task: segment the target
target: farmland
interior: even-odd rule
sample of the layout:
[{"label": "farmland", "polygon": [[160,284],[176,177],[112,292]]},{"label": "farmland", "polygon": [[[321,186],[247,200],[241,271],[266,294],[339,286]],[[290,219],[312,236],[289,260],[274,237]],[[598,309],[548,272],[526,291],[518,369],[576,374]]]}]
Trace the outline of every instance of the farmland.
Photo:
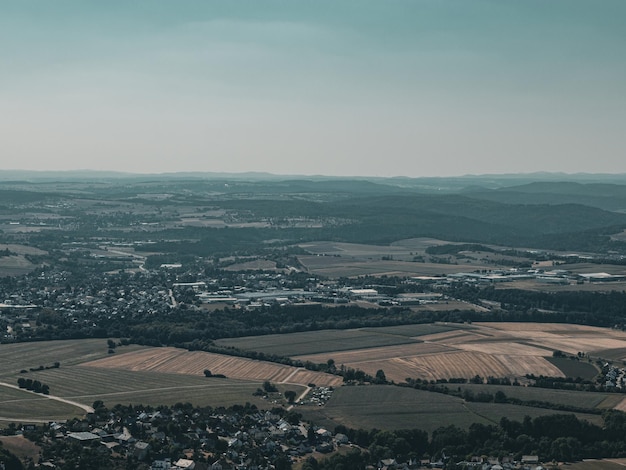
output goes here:
[{"label": "farmland", "polygon": [[[553,350],[559,349],[574,354],[581,350],[591,354],[626,350],[626,335],[619,331],[577,325],[488,323],[450,324],[443,323],[343,330],[331,330],[219,340],[217,344],[261,351],[319,363],[332,359],[337,367],[346,366],[374,375],[382,369],[388,379],[401,384],[406,378],[431,380],[473,376],[520,377],[529,374],[561,377],[578,373],[591,378],[596,370],[589,362],[551,357]],[[281,391],[288,388],[299,390],[311,383],[337,387],[342,384],[342,377],[291,366],[220,354],[165,347],[124,346],[109,354],[104,340],[70,340],[64,341],[10,344],[0,347],[0,379],[12,384],[21,376],[38,380],[49,385],[52,394],[88,405],[99,399],[112,403],[166,404],[184,400],[200,405],[233,404],[247,401],[265,403],[251,395],[266,379],[278,385]],[[0,417],[73,416],[82,412],[68,404],[56,403],[18,390],[0,389]],[[578,407],[622,408],[620,395],[594,394],[528,389],[524,387],[509,387],[504,391],[512,398],[547,401]],[[396,423],[408,423],[419,410],[414,403],[405,410],[398,409]],[[514,416],[538,412],[527,407],[506,410]],[[205,378],[204,370],[223,375],[228,378]],[[339,416],[348,413],[349,406],[341,404]],[[461,408],[465,410],[479,405],[466,403]],[[480,416],[492,416],[489,406]],[[448,411],[455,410],[458,402],[452,401]],[[374,392],[377,388],[356,387]],[[502,404],[492,412],[502,412]],[[332,398],[337,407],[343,402]],[[335,405],[329,404],[329,414]],[[59,368],[51,365],[59,361]]]},{"label": "farmland", "polygon": [[340,385],[342,381],[340,377],[285,365],[205,352],[191,352],[174,348],[154,348],[141,351],[119,355],[98,360],[84,364],[84,366],[98,368],[161,373],[180,374],[191,376],[203,376],[203,371],[207,369],[214,374],[222,374],[232,379],[253,380],[259,382],[266,380],[279,383],[291,383],[305,385],[309,383],[332,386]]},{"label": "farmland", "polygon": [[597,373],[596,367],[586,361],[556,360],[552,357],[553,351],[558,350],[574,355],[582,351],[594,357],[623,356],[626,346],[626,334],[620,331],[579,325],[516,323],[499,323],[413,325],[349,330],[331,330],[219,340],[216,344],[287,356],[300,360],[322,363],[332,359],[335,364],[362,370],[372,375],[379,369],[384,370],[388,379],[401,383],[407,377],[431,380],[460,377],[470,378],[474,376],[519,377],[529,374],[560,377],[569,376],[591,378]]},{"label": "farmland", "polygon": [[[130,403],[150,405],[171,404],[187,400],[197,406],[227,406],[249,402],[264,408],[271,404],[253,394],[265,380],[274,380],[279,391],[293,390],[299,393],[310,383],[314,382],[319,385],[338,385],[342,382],[340,377],[293,367],[201,352],[193,352],[172,348],[149,348],[133,346],[118,348],[119,353],[108,354],[105,340],[71,340],[49,342],[6,344],[0,347],[0,376],[5,383],[14,384],[18,377],[35,379],[49,386],[51,395],[88,405],[100,399],[111,405],[118,403]],[[65,419],[85,414],[80,408],[21,390],[0,386],[0,418],[17,421]],[[225,373],[229,378],[205,378],[203,369],[209,369],[215,374]],[[54,362],[60,362],[60,367],[50,367]],[[25,374],[19,370],[29,370]]]},{"label": "farmland", "polygon": [[361,348],[389,346],[417,342],[410,337],[397,334],[381,334],[376,331],[360,330],[330,330],[306,332],[302,332],[286,335],[266,335],[262,336],[217,340],[216,344],[223,346],[259,351],[269,354],[276,354],[286,356],[309,354],[313,354],[332,351],[343,351]]},{"label": "farmland", "polygon": [[[405,388],[386,386],[378,386],[360,387],[356,386],[339,388],[323,409],[311,409],[299,408],[306,418],[311,419],[331,428],[339,423],[352,428],[404,429],[419,428],[430,432],[447,424],[453,424],[467,429],[472,423],[496,424],[503,415],[510,419],[521,421],[526,416],[534,417],[543,415],[554,414],[554,410],[543,409],[503,404],[481,403],[466,403],[462,399],[446,395]],[[587,414],[577,414],[578,417],[596,423],[602,422],[599,416]]]},{"label": "farmland", "polygon": [[611,393],[607,392],[582,392],[567,390],[548,389],[532,387],[518,386],[505,386],[482,384],[449,384],[448,387],[463,390],[467,390],[475,394],[482,393],[487,393],[494,394],[499,390],[505,393],[507,397],[518,399],[524,401],[541,401],[573,407],[582,408],[612,409],[618,407],[623,402],[624,398],[622,394]]},{"label": "farmland", "polygon": [[484,264],[445,265],[434,263],[423,263],[395,260],[365,259],[353,258],[343,254],[339,256],[299,256],[298,259],[308,272],[318,275],[334,278],[341,277],[351,277],[367,275],[409,276],[451,274],[461,270],[470,271],[484,269]]}]

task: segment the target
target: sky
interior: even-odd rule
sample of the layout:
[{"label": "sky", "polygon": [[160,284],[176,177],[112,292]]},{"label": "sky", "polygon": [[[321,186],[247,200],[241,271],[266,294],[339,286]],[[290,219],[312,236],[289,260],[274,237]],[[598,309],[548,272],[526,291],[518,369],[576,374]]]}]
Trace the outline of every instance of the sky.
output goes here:
[{"label": "sky", "polygon": [[469,174],[552,172],[626,173],[626,0],[175,0],[3,0],[0,4],[0,170],[101,170],[144,173],[185,172],[267,172],[278,174],[357,176],[455,176]]}]

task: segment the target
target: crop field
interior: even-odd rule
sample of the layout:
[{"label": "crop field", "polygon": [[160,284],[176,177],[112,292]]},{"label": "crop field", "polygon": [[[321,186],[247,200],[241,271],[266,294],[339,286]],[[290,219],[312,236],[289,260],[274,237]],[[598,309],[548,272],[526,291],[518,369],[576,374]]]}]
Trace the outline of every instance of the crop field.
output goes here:
[{"label": "crop field", "polygon": [[[594,366],[584,361],[557,361],[552,358],[553,350],[559,350],[575,355],[581,351],[604,357],[606,351],[621,359],[626,353],[626,332],[580,325],[513,323],[475,323],[471,325],[459,325],[454,329],[433,330],[429,332],[421,329],[424,325],[415,325],[417,335],[412,337],[423,342],[332,351],[332,346],[326,347],[327,351],[314,354],[301,354],[295,358],[320,363],[333,359],[337,365],[343,365],[373,374],[382,368],[388,379],[401,383],[406,377],[432,380],[459,377],[470,378],[474,376],[519,377],[528,374],[562,377],[567,376],[593,378],[597,372]],[[409,335],[412,327],[398,326],[384,329],[370,328],[358,331],[401,335],[404,328]],[[275,339],[288,345],[290,335],[282,335]],[[298,350],[295,344],[290,350],[294,352]]]},{"label": "crop field", "polygon": [[539,347],[548,346],[553,349],[557,349],[575,355],[579,351],[601,356],[606,351],[626,348],[626,332],[611,329],[581,325],[518,323],[477,323],[475,324],[498,332],[502,335],[509,335],[517,341],[523,340],[527,344],[533,344]]},{"label": "crop field", "polygon": [[268,380],[279,383],[291,383],[305,385],[312,383],[319,385],[336,386],[342,383],[341,377],[280,364],[266,362],[231,356],[196,351],[192,352],[174,348],[151,348],[145,350],[122,354],[90,362],[83,365],[88,367],[133,371],[154,372],[202,376],[205,369],[209,370],[214,374],[223,374],[230,378],[237,379],[260,381]]},{"label": "crop field", "polygon": [[365,348],[396,345],[418,342],[407,335],[363,329],[353,329],[351,330],[326,330],[306,332],[300,332],[287,335],[272,335],[227,339],[217,340],[216,344],[221,346],[234,347],[241,349],[259,351],[269,354],[274,354],[291,357],[300,355],[349,350],[357,348]]},{"label": "crop field", "polygon": [[15,256],[6,256],[0,257],[0,276],[15,276],[25,274],[33,270],[34,266],[31,262],[26,259],[23,255],[17,255]]},{"label": "crop field", "polygon": [[[254,403],[258,406],[265,404],[262,399],[252,396],[253,392],[261,386],[261,381],[246,381],[162,373],[121,370],[77,366],[36,372],[29,376],[49,385],[51,394],[75,401],[90,406],[95,400],[102,400],[108,405],[119,403],[128,403],[150,405],[171,405],[177,402],[190,402],[198,406],[227,406],[249,402]],[[28,395],[21,410],[16,408],[15,416],[29,416],[29,401],[37,400],[48,403],[37,416],[47,416],[58,407],[57,414],[64,412],[66,417],[70,411],[75,414],[82,414],[82,410],[17,390],[5,389]],[[298,391],[304,388],[294,385],[281,385],[279,389],[294,389]],[[0,402],[0,413],[4,410]],[[14,403],[7,400],[8,406]]]},{"label": "crop field", "polygon": [[47,253],[46,251],[30,246],[25,245],[13,244],[0,244],[0,250],[3,250],[7,249],[11,252],[15,253],[19,255],[43,255]]},{"label": "crop field", "polygon": [[562,357],[548,357],[547,360],[560,369],[566,376],[575,378],[579,377],[586,380],[593,380],[599,372],[599,369],[594,364],[583,359],[581,360],[574,360]]},{"label": "crop field", "polygon": [[428,343],[413,343],[411,344],[399,345],[376,348],[354,349],[350,351],[337,351],[332,353],[325,353],[310,355],[295,356],[296,359],[318,363],[326,362],[331,357],[337,365],[351,365],[357,363],[365,363],[373,361],[396,359],[400,359],[417,356],[427,356],[442,354],[455,351],[454,349],[443,345]]},{"label": "crop field", "polygon": [[33,461],[37,461],[41,450],[41,448],[31,441],[21,435],[15,436],[0,436],[0,442],[5,449],[14,454],[21,459],[31,458]]},{"label": "crop field", "polygon": [[618,407],[624,399],[623,395],[614,393],[594,392],[581,392],[566,390],[560,390],[546,389],[534,387],[516,386],[503,386],[482,384],[446,384],[450,388],[468,390],[476,394],[482,392],[493,394],[500,390],[505,393],[507,397],[516,398],[527,401],[535,400],[583,408],[588,408],[611,409]]},{"label": "crop field", "polygon": [[367,275],[386,275],[417,276],[422,275],[426,276],[455,273],[461,271],[471,271],[484,269],[485,265],[477,264],[462,264],[458,265],[434,263],[425,263],[395,260],[370,259],[364,260],[343,255],[339,256],[318,256],[302,255],[297,258],[309,272],[314,274],[333,278],[344,277],[353,277]]},{"label": "crop field", "polygon": [[404,381],[407,377],[434,380],[442,378],[448,379],[459,377],[471,378],[477,375],[484,377],[490,376],[501,377],[522,376],[528,373],[551,376],[565,376],[560,370],[541,357],[533,356],[497,356],[481,353],[449,351],[439,354],[397,357],[385,359],[373,359],[366,361],[357,361],[344,363],[346,366],[362,370],[373,375],[379,370],[383,370],[387,378],[398,382]]},{"label": "crop field", "polygon": [[[199,352],[192,353],[172,348],[118,347],[115,354],[108,354],[105,339],[10,344],[0,345],[0,380],[12,385],[21,377],[37,380],[50,386],[50,396],[59,397],[89,406],[96,400],[103,400],[108,407],[118,403],[157,405],[188,401],[198,406],[228,406],[250,402],[262,408],[276,406],[276,402],[270,402],[253,394],[265,380],[271,380],[281,392],[294,389],[299,395],[310,382],[320,385],[338,385],[343,382],[340,377],[282,365]],[[78,407],[21,390],[0,386],[0,421],[45,421],[53,419],[67,419],[83,415],[84,411]],[[224,373],[228,378],[204,377],[204,369],[209,369],[215,374]],[[44,368],[60,362],[59,368]],[[40,366],[44,365],[43,370],[29,371]],[[20,373],[23,368],[29,372]]]},{"label": "crop field", "polygon": [[567,468],[571,470],[624,470],[626,467],[626,459],[608,459],[594,460],[586,459],[580,462],[571,463],[567,464]]},{"label": "crop field", "polygon": [[598,355],[604,359],[608,360],[617,361],[626,361],[626,347],[621,347],[614,349],[609,349],[600,351]]},{"label": "crop field", "polygon": [[424,324],[402,325],[385,327],[369,328],[360,328],[361,331],[375,332],[379,334],[387,334],[404,336],[415,337],[445,332],[450,331],[471,329],[471,325],[461,325],[449,323],[428,323]]},{"label": "crop field", "polygon": [[[62,367],[78,364],[87,361],[109,356],[106,339],[84,339],[82,340],[72,340],[41,342],[6,344],[0,345],[0,378],[7,376],[13,376],[23,369],[52,366],[55,362],[60,362]],[[131,351],[144,348],[132,345],[118,348],[118,351]]]},{"label": "crop field", "polygon": [[527,290],[541,292],[601,292],[622,291],[626,290],[626,282],[622,281],[604,282],[599,282],[580,284],[571,284],[561,285],[541,283],[534,280],[522,280],[508,283],[500,283],[495,285],[495,289],[514,289]]},{"label": "crop field", "polygon": [[231,265],[224,267],[224,270],[229,271],[255,270],[274,271],[284,271],[276,268],[276,263],[273,261],[261,259],[256,260],[248,261]]},{"label": "crop field", "polygon": [[45,420],[66,419],[69,417],[76,417],[84,414],[83,410],[75,406],[51,400],[44,396],[40,396],[20,390],[0,386],[0,421],[6,421],[19,420],[23,421],[34,420]]},{"label": "crop field", "polygon": [[[317,409],[297,408],[307,418],[331,428],[339,424],[354,428],[401,429],[419,428],[431,432],[440,427],[452,424],[465,428],[476,422],[487,424],[497,424],[502,416],[506,416],[510,419],[522,421],[525,415],[533,417],[558,413],[553,410],[503,404],[466,403],[459,398],[446,395],[405,388],[386,386],[371,386],[363,387],[356,386],[338,388],[325,407]],[[601,421],[600,416],[578,413],[578,417],[597,423]]]}]

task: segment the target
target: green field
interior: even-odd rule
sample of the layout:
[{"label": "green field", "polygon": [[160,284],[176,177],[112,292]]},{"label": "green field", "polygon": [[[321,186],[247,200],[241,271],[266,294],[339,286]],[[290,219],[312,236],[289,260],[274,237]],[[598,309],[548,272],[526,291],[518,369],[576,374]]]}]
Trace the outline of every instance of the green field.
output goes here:
[{"label": "green field", "polygon": [[565,390],[556,390],[533,387],[515,386],[506,386],[471,384],[448,384],[449,388],[468,390],[476,394],[483,392],[493,394],[500,390],[505,393],[507,397],[520,399],[526,401],[535,400],[582,408],[600,408],[605,409],[614,407],[624,399],[624,395],[613,393],[591,392],[581,392]]},{"label": "green field", "polygon": [[381,332],[376,329],[356,329],[352,330],[327,330],[237,338],[217,340],[216,345],[256,351],[284,356],[296,356],[338,351],[346,351],[356,349],[391,346],[419,342],[405,334]]},{"label": "green field", "polygon": [[[118,404],[170,405],[179,402],[189,402],[198,406],[227,406],[249,402],[266,409],[285,403],[278,395],[276,402],[252,396],[261,383],[257,382],[177,374],[101,368],[81,365],[87,361],[107,356],[106,340],[101,339],[0,345],[0,380],[14,385],[20,377],[41,381],[50,387],[50,394],[87,405],[101,399],[109,407]],[[497,423],[502,416],[521,420],[525,416],[552,414],[553,410],[503,404],[467,403],[457,397],[393,386],[354,386],[338,388],[325,407],[302,406],[297,408],[306,418],[327,426],[342,424],[350,427],[395,429],[400,428],[420,428],[431,431],[448,423],[467,428],[473,422]],[[413,337],[455,329],[455,325],[410,325],[406,326],[339,331],[334,330],[241,339],[249,349],[258,349],[264,346],[276,352],[344,350],[416,342]],[[30,419],[62,419],[84,414],[77,407],[6,387],[0,387],[0,417],[17,421]],[[494,393],[501,388],[508,396],[528,400],[538,400],[580,407],[612,408],[621,400],[622,394],[591,393],[516,387],[462,384],[449,386]],[[61,367],[20,373],[21,369],[50,365],[58,361]],[[279,392],[289,389],[300,393],[304,388],[278,384]],[[598,423],[598,415],[579,415]],[[130,346],[119,351],[130,351],[139,347]]]},{"label": "green field", "polygon": [[387,334],[413,337],[441,333],[448,331],[461,329],[464,330],[472,329],[472,325],[464,324],[438,323],[428,323],[424,324],[401,325],[385,327],[369,328],[362,328],[361,331],[366,331],[381,334]]},{"label": "green field", "polygon": [[[552,410],[504,404],[465,403],[462,399],[442,394],[390,386],[356,386],[338,388],[324,408],[297,408],[305,417],[330,428],[340,424],[353,428],[401,429],[418,428],[431,432],[439,427],[452,424],[465,428],[476,422],[487,424],[497,424],[503,415],[512,420],[523,420],[524,416],[533,417],[558,413]],[[601,424],[600,415],[577,414],[579,418],[586,419],[597,424]]]},{"label": "green field", "polygon": [[599,372],[598,368],[591,363],[584,361],[572,360],[568,358],[558,357],[547,357],[546,359],[561,370],[567,377],[575,378],[579,377],[586,380],[593,380]]},{"label": "green field", "polygon": [[[248,402],[255,403],[259,406],[265,402],[251,395],[262,383],[257,382],[215,378],[210,379],[200,376],[192,376],[151,372],[141,372],[76,366],[28,373],[23,376],[39,380],[49,385],[51,394],[76,401],[89,406],[96,400],[101,399],[108,405],[133,403],[134,404],[157,405],[161,404],[170,405],[184,400],[199,406],[226,406]],[[304,388],[290,385],[288,388],[300,391]]]},{"label": "green field", "polygon": [[48,399],[44,396],[38,396],[34,394],[23,391],[0,386],[0,421],[6,421],[15,420],[28,421],[28,419],[43,420],[49,420],[64,419],[81,416],[84,411],[72,405]]},{"label": "green field", "polygon": [[[108,407],[117,404],[171,405],[178,402],[189,402],[197,406],[228,406],[250,402],[261,408],[271,408],[285,402],[278,397],[277,403],[252,395],[263,384],[259,382],[151,372],[142,372],[81,366],[85,362],[108,356],[105,339],[8,344],[0,345],[0,381],[13,385],[22,377],[40,381],[50,387],[50,395],[68,399],[88,406],[97,400],[103,400]],[[83,410],[75,406],[23,391],[0,386],[0,418],[18,421],[67,419],[84,414]],[[299,386],[277,384],[278,391],[293,390],[299,394],[305,389]],[[32,367],[49,366],[59,361],[61,367],[20,373],[22,369],[28,370]],[[118,348],[119,352],[137,350],[138,346]]]},{"label": "green field", "polygon": [[[63,367],[74,365],[108,356],[107,339],[85,339],[83,340],[72,340],[39,342],[4,344],[0,344],[0,378],[16,376],[23,369],[37,368],[42,365],[47,368],[57,362]],[[118,348],[118,352],[128,352],[143,348],[139,346],[131,345]]]}]

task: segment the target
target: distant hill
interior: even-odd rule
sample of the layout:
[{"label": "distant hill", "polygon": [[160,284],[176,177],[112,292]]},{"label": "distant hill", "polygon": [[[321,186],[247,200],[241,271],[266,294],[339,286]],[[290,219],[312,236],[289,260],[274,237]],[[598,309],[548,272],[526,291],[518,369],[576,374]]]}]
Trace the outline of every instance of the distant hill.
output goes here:
[{"label": "distant hill", "polygon": [[553,182],[534,182],[523,185],[492,190],[474,188],[465,190],[462,194],[473,198],[517,204],[578,204],[600,208],[605,210],[626,212],[626,185],[603,183]]}]

